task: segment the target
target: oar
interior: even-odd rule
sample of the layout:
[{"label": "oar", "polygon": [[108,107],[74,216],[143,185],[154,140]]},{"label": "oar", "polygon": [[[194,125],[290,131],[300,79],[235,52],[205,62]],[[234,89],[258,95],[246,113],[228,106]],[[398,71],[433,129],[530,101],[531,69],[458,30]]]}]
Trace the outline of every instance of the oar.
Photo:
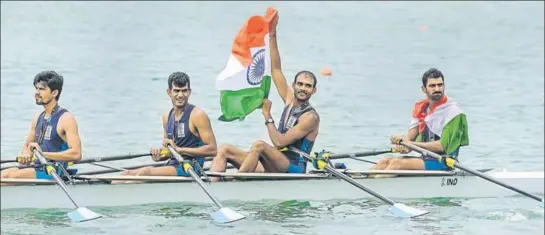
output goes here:
[{"label": "oar", "polygon": [[[140,157],[149,156],[152,154],[150,153],[143,153],[141,154],[134,154],[122,155],[107,157],[99,157],[87,159],[85,159],[78,161],[77,161],[72,164],[83,164],[87,163],[91,164],[97,162],[115,161],[118,160],[126,160]],[[27,165],[25,166],[14,166],[2,167],[0,170],[5,170],[5,169],[17,167],[21,169],[28,168],[39,167],[42,165]],[[17,157],[16,160],[5,160],[1,162],[3,163],[14,162],[18,162],[19,157]],[[108,166],[102,165],[102,166],[110,168],[113,168]],[[92,164],[95,165],[97,164]],[[120,169],[122,168],[117,168]]]},{"label": "oar", "polygon": [[401,142],[401,144],[411,149],[421,153],[423,156],[427,156],[432,157],[439,161],[439,162],[443,162],[443,157],[446,165],[453,168],[457,168],[465,171],[482,178],[496,184],[531,198],[540,202],[541,202],[542,207],[544,203],[544,199],[529,193],[510,185],[508,185],[495,179],[480,172],[466,167],[457,162],[453,158],[444,157],[438,154],[425,149],[410,143]]},{"label": "oar", "polygon": [[329,159],[337,159],[350,158],[361,157],[374,156],[387,153],[391,153],[394,151],[391,149],[387,149],[389,150],[376,150],[361,152],[346,154],[331,154],[329,157]]},{"label": "oar", "polygon": [[[105,167],[110,169],[106,170],[96,170],[78,173],[74,175],[76,176],[81,175],[92,175],[105,174],[117,172],[121,171],[125,171],[124,170],[116,169],[111,169],[114,167],[105,166]],[[164,162],[160,162],[156,163],[147,164],[132,166],[128,167],[124,167],[123,169],[128,170],[136,169],[138,168],[150,166],[154,167],[159,166],[163,166],[164,164]]]},{"label": "oar", "polygon": [[[406,205],[401,203],[397,203],[394,201],[368,188],[346,175],[336,170],[327,164],[324,164],[327,171],[340,178],[351,184],[356,187],[374,196],[386,203],[390,205],[389,210],[394,216],[408,218],[420,216],[429,213],[426,211],[410,207]],[[313,158],[308,154],[297,149],[292,147],[289,147],[290,150],[301,155],[308,161],[312,162]]]},{"label": "oar", "polygon": [[111,161],[122,160],[126,160],[141,157],[147,156],[151,156],[151,153],[144,153],[140,154],[134,154],[122,155],[107,157],[99,157],[87,159],[83,159],[79,161],[74,162],[74,164],[80,164],[89,163],[100,162]]},{"label": "oar", "polygon": [[[74,162],[74,164],[80,164],[96,162],[114,161],[119,160],[126,160],[145,156],[149,156],[152,154],[150,153],[144,153],[142,154],[134,154],[122,155],[107,157],[98,157],[89,159],[85,159],[78,161]],[[17,156],[15,160],[3,160],[2,159],[1,164],[6,163],[19,162],[17,161],[21,158]]]},{"label": "oar", "polygon": [[16,160],[2,160],[1,159],[0,164],[9,163],[13,163],[18,161]]},{"label": "oar", "polygon": [[[67,213],[68,217],[74,222],[80,222],[87,221],[95,219],[102,217],[103,216],[92,211],[85,207],[80,207],[74,200],[67,187],[55,170],[50,172],[57,183],[65,193],[77,209],[71,212]],[[37,157],[41,164],[45,165],[49,164],[45,158],[39,150],[35,149],[33,151],[35,156]],[[45,170],[47,171],[47,166]]]},{"label": "oar", "polygon": [[106,165],[97,163],[89,163],[89,164],[101,167],[107,168],[118,171],[124,171],[127,169],[117,167],[111,166]]},{"label": "oar", "polygon": [[[207,189],[204,183],[198,175],[194,171],[192,167],[188,167],[187,170],[191,176],[209,197],[220,209],[217,211],[212,213],[211,215],[216,222],[221,223],[228,223],[240,220],[246,217],[242,215],[227,207],[224,207],[215,196],[210,193],[209,189]],[[181,155],[177,152],[175,150],[171,145],[166,145],[171,153],[177,160],[183,168],[183,159]]]}]

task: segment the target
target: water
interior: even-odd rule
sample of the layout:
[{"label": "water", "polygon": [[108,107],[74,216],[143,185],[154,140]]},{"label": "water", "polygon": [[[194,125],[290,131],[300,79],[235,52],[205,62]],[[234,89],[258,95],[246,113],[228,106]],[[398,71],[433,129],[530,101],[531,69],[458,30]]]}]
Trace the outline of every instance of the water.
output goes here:
[{"label": "water", "polygon": [[[413,103],[424,96],[420,91],[420,76],[431,66],[444,71],[447,94],[460,103],[467,114],[471,145],[462,149],[462,162],[474,168],[506,168],[513,171],[543,170],[544,134],[544,23],[543,2],[272,2],[1,2],[1,153],[2,159],[11,159],[19,152],[33,116],[41,112],[41,107],[34,105],[32,79],[41,70],[56,70],[66,78],[60,104],[76,115],[83,144],[84,158],[143,152],[160,144],[162,134],[160,116],[169,110],[170,102],[165,93],[167,75],[179,70],[190,74],[193,91],[189,101],[209,113],[218,144],[231,144],[247,149],[256,139],[269,140],[260,111],[253,113],[244,122],[222,123],[216,120],[220,115],[219,94],[214,87],[215,78],[225,65],[234,36],[246,18],[254,14],[263,14],[267,6],[275,6],[281,14],[278,36],[284,71],[290,80],[299,69],[316,71],[330,64],[334,74],[330,77],[319,77],[318,91],[311,101],[321,115],[320,134],[314,150],[328,149],[340,153],[387,147],[389,135],[406,132]],[[199,205],[183,204],[109,208],[92,208],[110,217],[82,224],[70,224],[64,216],[65,209],[2,211],[2,234],[331,234],[491,234],[543,234],[543,210],[536,207],[534,202],[522,197],[509,198],[477,199],[412,200],[405,203],[430,210],[430,214],[423,218],[407,220],[393,218],[384,212],[385,206],[376,201],[294,202],[271,201],[250,203],[231,201],[230,206],[248,215],[248,219],[231,226],[214,225],[206,215],[214,209],[213,204]],[[282,109],[280,99],[272,87],[273,116],[278,118]],[[368,169],[368,164],[346,160],[350,168]],[[118,164],[123,166],[147,163],[149,159],[136,159]],[[96,169],[85,165],[82,170]]]}]

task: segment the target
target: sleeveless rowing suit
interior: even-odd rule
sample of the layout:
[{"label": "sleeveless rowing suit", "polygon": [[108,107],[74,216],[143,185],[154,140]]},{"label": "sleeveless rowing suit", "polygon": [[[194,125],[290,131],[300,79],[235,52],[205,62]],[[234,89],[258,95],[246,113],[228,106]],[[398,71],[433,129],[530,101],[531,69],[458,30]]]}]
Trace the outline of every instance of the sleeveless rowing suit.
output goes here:
[{"label": "sleeveless rowing suit", "polygon": [[[422,157],[424,161],[425,169],[426,170],[450,170],[450,167],[449,167],[442,163],[438,161],[434,158],[423,155]],[[430,142],[438,140],[440,140],[440,136],[435,135],[433,132],[432,133],[426,124],[425,127],[421,134],[420,132],[421,142]],[[459,150],[459,148],[452,153],[448,155],[457,161],[458,154]],[[430,107],[426,108],[426,112],[429,112],[429,108]]]},{"label": "sleeveless rowing suit", "polygon": [[[176,146],[181,147],[196,148],[204,145],[200,138],[191,133],[189,123],[190,115],[195,106],[190,104],[187,104],[182,113],[182,116],[179,121],[175,120],[174,108],[170,111],[166,128],[167,136],[168,139],[173,139]],[[167,163],[167,165],[175,166],[178,176],[182,176],[189,177],[189,173],[185,172],[179,162],[172,156]],[[201,167],[203,167],[205,158],[204,157],[192,157],[185,160],[191,160],[189,159],[194,158]],[[194,170],[197,174],[201,174],[197,166],[194,166]]]},{"label": "sleeveless rowing suit", "polygon": [[[45,119],[45,111],[40,114],[37,120],[35,128],[35,134],[34,138],[36,142],[40,145],[42,152],[60,152],[68,149],[68,144],[62,139],[57,131],[58,122],[60,118],[67,110],[58,105],[54,107],[51,116],[47,119]],[[35,167],[36,175],[36,179],[53,179],[49,172],[46,171],[46,167],[42,165],[42,166]],[[53,165],[59,164],[63,166],[66,170],[69,162],[49,160],[47,161]],[[57,167],[55,167],[58,175],[61,177],[63,172]],[[33,163],[36,165],[41,165],[40,161],[37,160]]]},{"label": "sleeveless rowing suit", "polygon": [[[300,117],[304,114],[308,112],[314,112],[318,115],[315,109],[307,102],[296,108],[291,108],[291,105],[287,105],[284,109],[279,123],[278,130],[281,134],[284,134],[290,129],[297,125]],[[288,167],[287,173],[306,173],[306,162],[304,157],[294,152],[288,150],[283,152],[290,162],[290,164]],[[306,138],[306,136],[301,139],[289,145],[288,147],[293,147],[302,151],[308,154],[312,151],[312,149],[314,142]]]}]

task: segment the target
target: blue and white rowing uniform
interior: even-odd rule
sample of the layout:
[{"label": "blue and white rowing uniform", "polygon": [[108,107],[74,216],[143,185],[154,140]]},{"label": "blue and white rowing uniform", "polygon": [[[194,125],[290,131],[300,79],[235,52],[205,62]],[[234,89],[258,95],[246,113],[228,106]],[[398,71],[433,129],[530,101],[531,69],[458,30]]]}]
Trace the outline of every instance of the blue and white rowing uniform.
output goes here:
[{"label": "blue and white rowing uniform", "polygon": [[[190,116],[195,106],[190,104],[187,104],[182,113],[182,116],[179,121],[175,120],[174,108],[169,112],[168,121],[166,127],[167,139],[173,139],[176,146],[181,147],[194,148],[199,147],[204,145],[202,140],[198,137],[191,133],[189,123]],[[174,166],[176,169],[178,176],[182,176],[189,177],[190,175],[183,168],[177,160],[172,156],[167,163],[167,165]],[[205,159],[206,158],[198,156],[200,157],[191,157],[191,159],[195,159],[202,169]],[[198,166],[194,164],[194,170],[199,176],[201,173]]]},{"label": "blue and white rowing uniform", "polygon": [[[291,105],[287,105],[284,109],[279,123],[278,130],[281,134],[285,134],[287,132],[292,128],[297,125],[300,117],[304,114],[308,112],[313,112],[318,115],[315,109],[307,102],[296,108],[291,108]],[[292,151],[287,150],[282,153],[287,157],[290,162],[289,167],[288,165],[287,173],[305,173],[306,169],[307,163],[304,157],[299,154]],[[312,151],[314,141],[309,140],[306,136],[301,139],[296,141],[288,146],[286,147],[293,147],[299,150],[308,154]]]},{"label": "blue and white rowing uniform", "polygon": [[[60,118],[64,113],[68,112],[67,110],[57,105],[53,110],[52,114],[49,118],[45,119],[45,111],[40,114],[37,121],[35,128],[35,139],[40,146],[42,152],[60,152],[68,149],[68,144],[62,139],[57,131],[58,122]],[[62,161],[47,160],[55,168],[48,167],[49,170],[46,169],[46,166],[42,165],[38,159],[33,163],[38,166],[35,167],[36,175],[35,175],[37,179],[53,179],[51,174],[51,170],[55,169],[58,175],[62,177],[64,172],[57,166],[60,165],[66,169],[68,166],[68,162]]]}]

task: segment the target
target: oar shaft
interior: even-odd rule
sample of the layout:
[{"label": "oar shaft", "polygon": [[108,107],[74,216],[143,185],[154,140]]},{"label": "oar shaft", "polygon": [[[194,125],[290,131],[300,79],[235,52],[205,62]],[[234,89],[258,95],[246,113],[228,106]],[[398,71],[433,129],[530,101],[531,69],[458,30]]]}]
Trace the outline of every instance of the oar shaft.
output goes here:
[{"label": "oar shaft", "polygon": [[[113,167],[108,167],[106,168],[111,168],[107,170],[102,170],[90,171],[78,173],[75,175],[90,175],[105,174],[117,172],[122,171],[124,170],[115,169],[111,169]],[[126,167],[123,169],[129,170],[136,169],[138,168],[151,166],[154,167],[159,166],[163,166],[164,164],[164,162],[157,162],[159,163],[143,164],[134,166]]]},{"label": "oar shaft", "polygon": [[[519,189],[512,186],[499,181],[485,174],[475,170],[466,167],[456,162],[452,165],[456,168],[463,170],[480,177],[491,182],[499,185],[514,191],[529,197],[540,202],[544,199]],[[439,161],[442,161],[443,156],[420,147],[410,143],[400,142],[409,148],[421,153],[425,156],[432,157]]]},{"label": "oar shaft", "polygon": [[346,154],[333,154],[329,156],[329,159],[338,159],[354,157],[359,157],[374,156],[387,153],[391,153],[393,151],[390,149],[386,150],[375,150],[363,152],[354,153]]},{"label": "oar shaft", "polygon": [[224,207],[218,199],[213,195],[212,195],[206,187],[204,183],[200,178],[194,171],[191,167],[190,169],[189,167],[188,172],[194,179],[197,183],[203,190],[208,196],[219,208],[223,208]]},{"label": "oar shaft", "polygon": [[112,169],[118,171],[125,171],[125,169],[117,167],[110,166],[102,164],[96,163],[88,163],[90,164],[101,167]]},{"label": "oar shaft", "polygon": [[[69,191],[67,187],[64,183],[63,181],[58,174],[54,171],[51,172],[51,173],[53,177],[57,182],[57,183],[65,193],[70,200],[76,208],[80,208],[79,207],[73,198]],[[41,164],[46,165],[47,163],[47,161],[43,155],[36,149],[34,149],[34,153],[37,157],[39,160]],[[48,170],[46,169],[45,169],[46,171]]]},{"label": "oar shaft", "polygon": [[[217,198],[209,192],[208,188],[206,187],[204,183],[200,178],[194,171],[192,167],[190,167],[189,169],[188,167],[188,172],[197,183],[209,197],[220,209],[224,207],[223,206]],[[169,150],[179,163],[182,165],[184,160],[181,155],[177,152],[175,150],[172,146],[169,145],[168,148]]]},{"label": "oar shaft", "polygon": [[0,164],[9,163],[13,163],[18,161],[16,160],[2,160],[1,159]]},{"label": "oar shaft", "polygon": [[111,161],[122,160],[126,160],[141,157],[147,156],[151,156],[151,153],[144,153],[140,154],[135,154],[123,155],[107,157],[100,157],[88,159],[83,159],[79,161],[74,162],[74,164],[80,164],[89,163],[100,162]]},{"label": "oar shaft", "polygon": [[[394,205],[395,203],[394,201],[379,194],[357,182],[355,180],[348,176],[340,172],[339,172],[330,166],[326,165],[325,169],[329,172],[336,176],[345,180],[345,181],[370,194],[389,204],[390,205]],[[312,161],[312,159],[307,158],[308,161]]]},{"label": "oar shaft", "polygon": [[[394,205],[395,203],[394,201],[379,194],[370,189],[355,181],[355,180],[348,176],[340,172],[328,165],[326,165],[325,168],[327,171],[340,178],[362,190],[378,198],[386,203],[390,205]],[[311,156],[306,153],[294,148],[290,147],[289,149],[292,151],[297,153],[304,157],[307,161],[312,162],[313,160]]]}]

